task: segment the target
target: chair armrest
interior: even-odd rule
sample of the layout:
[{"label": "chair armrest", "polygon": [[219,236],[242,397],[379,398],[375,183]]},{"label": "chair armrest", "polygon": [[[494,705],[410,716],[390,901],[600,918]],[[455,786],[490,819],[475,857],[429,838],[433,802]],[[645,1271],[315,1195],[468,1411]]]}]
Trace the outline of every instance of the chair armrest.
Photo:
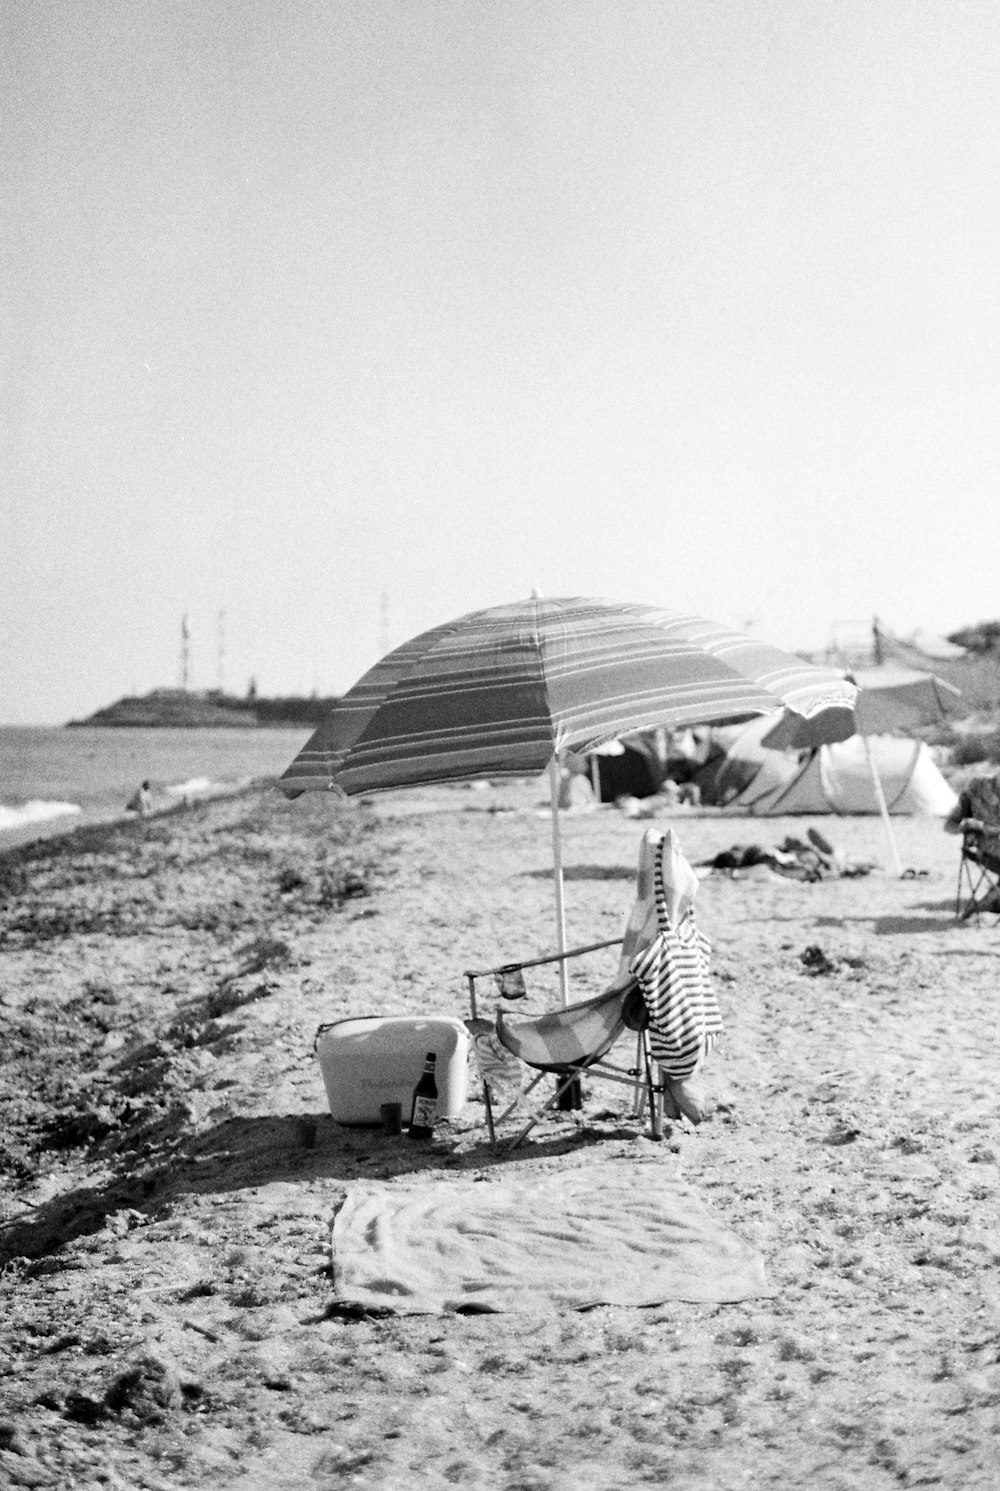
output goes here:
[{"label": "chair armrest", "polygon": [[963,820],[962,826],[961,824],[963,836],[974,841],[992,843],[1000,843],[1000,825],[987,824],[979,820]]}]

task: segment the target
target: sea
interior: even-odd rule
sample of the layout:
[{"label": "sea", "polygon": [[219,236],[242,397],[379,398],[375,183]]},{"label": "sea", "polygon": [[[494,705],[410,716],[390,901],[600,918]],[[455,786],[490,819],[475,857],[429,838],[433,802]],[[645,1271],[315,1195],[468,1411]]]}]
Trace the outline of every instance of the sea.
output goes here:
[{"label": "sea", "polygon": [[0,727],[0,851],[87,824],[111,821],[125,816],[128,803],[143,780],[149,780],[154,809],[227,793],[257,778],[280,776],[312,734],[312,728],[226,728],[206,729],[54,727]]}]

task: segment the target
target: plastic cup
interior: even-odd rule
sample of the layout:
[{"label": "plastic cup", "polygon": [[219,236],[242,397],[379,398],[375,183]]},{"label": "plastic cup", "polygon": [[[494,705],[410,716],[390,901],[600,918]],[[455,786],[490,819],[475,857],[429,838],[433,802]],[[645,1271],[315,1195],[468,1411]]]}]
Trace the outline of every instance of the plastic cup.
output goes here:
[{"label": "plastic cup", "polygon": [[380,1106],[380,1115],[383,1131],[386,1135],[397,1136],[402,1133],[402,1109],[400,1103],[385,1103]]}]

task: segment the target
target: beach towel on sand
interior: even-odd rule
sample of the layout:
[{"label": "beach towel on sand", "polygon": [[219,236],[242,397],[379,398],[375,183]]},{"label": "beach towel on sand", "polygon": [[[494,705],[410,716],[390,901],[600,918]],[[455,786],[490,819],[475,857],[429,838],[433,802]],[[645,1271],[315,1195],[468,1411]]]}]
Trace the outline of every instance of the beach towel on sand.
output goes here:
[{"label": "beach towel on sand", "polygon": [[513,1180],[398,1181],[352,1187],[333,1224],[332,1253],[335,1303],[370,1311],[414,1314],[527,1312],[547,1315],[601,1305],[650,1306],[670,1300],[726,1302],[768,1293],[761,1255],[713,1217],[690,1187],[665,1182],[659,1165],[634,1165],[622,1160]]}]

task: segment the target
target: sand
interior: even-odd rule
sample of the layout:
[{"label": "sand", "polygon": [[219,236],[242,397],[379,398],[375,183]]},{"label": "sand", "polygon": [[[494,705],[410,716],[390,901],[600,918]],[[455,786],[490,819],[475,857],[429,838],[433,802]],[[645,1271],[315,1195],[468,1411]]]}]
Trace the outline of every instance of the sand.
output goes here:
[{"label": "sand", "polygon": [[[933,820],[894,820],[908,879],[895,878],[879,819],[813,820],[868,875],[809,883],[761,872],[705,878],[698,899],[727,1030],[705,1073],[715,1112],[700,1129],[672,1124],[659,1144],[629,1114],[622,1090],[588,1090],[584,1109],[540,1125],[523,1150],[491,1152],[477,1100],[428,1147],[332,1124],[312,1047],[318,1024],[360,1013],[467,1013],[464,969],[552,949],[551,843],[540,781],[499,787],[436,789],[347,806],[312,797],[287,805],[270,785],[164,819],[75,834],[0,858],[3,1159],[0,1484],[48,1487],[482,1487],[547,1491],[633,1487],[995,1487],[1000,1479],[1000,1289],[997,926],[954,921],[958,843]],[[633,1168],[637,1185],[684,1183],[763,1256],[774,1293],[738,1303],[599,1308],[582,1314],[345,1318],[331,1310],[330,1220],[356,1180],[497,1174],[526,1177],[595,1161]],[[627,916],[642,824],[609,807],[564,818],[567,916],[571,943],[618,935]],[[809,824],[678,809],[666,815],[692,862],[741,842],[774,847]],[[614,966],[608,953],[574,985],[581,998]]]}]

